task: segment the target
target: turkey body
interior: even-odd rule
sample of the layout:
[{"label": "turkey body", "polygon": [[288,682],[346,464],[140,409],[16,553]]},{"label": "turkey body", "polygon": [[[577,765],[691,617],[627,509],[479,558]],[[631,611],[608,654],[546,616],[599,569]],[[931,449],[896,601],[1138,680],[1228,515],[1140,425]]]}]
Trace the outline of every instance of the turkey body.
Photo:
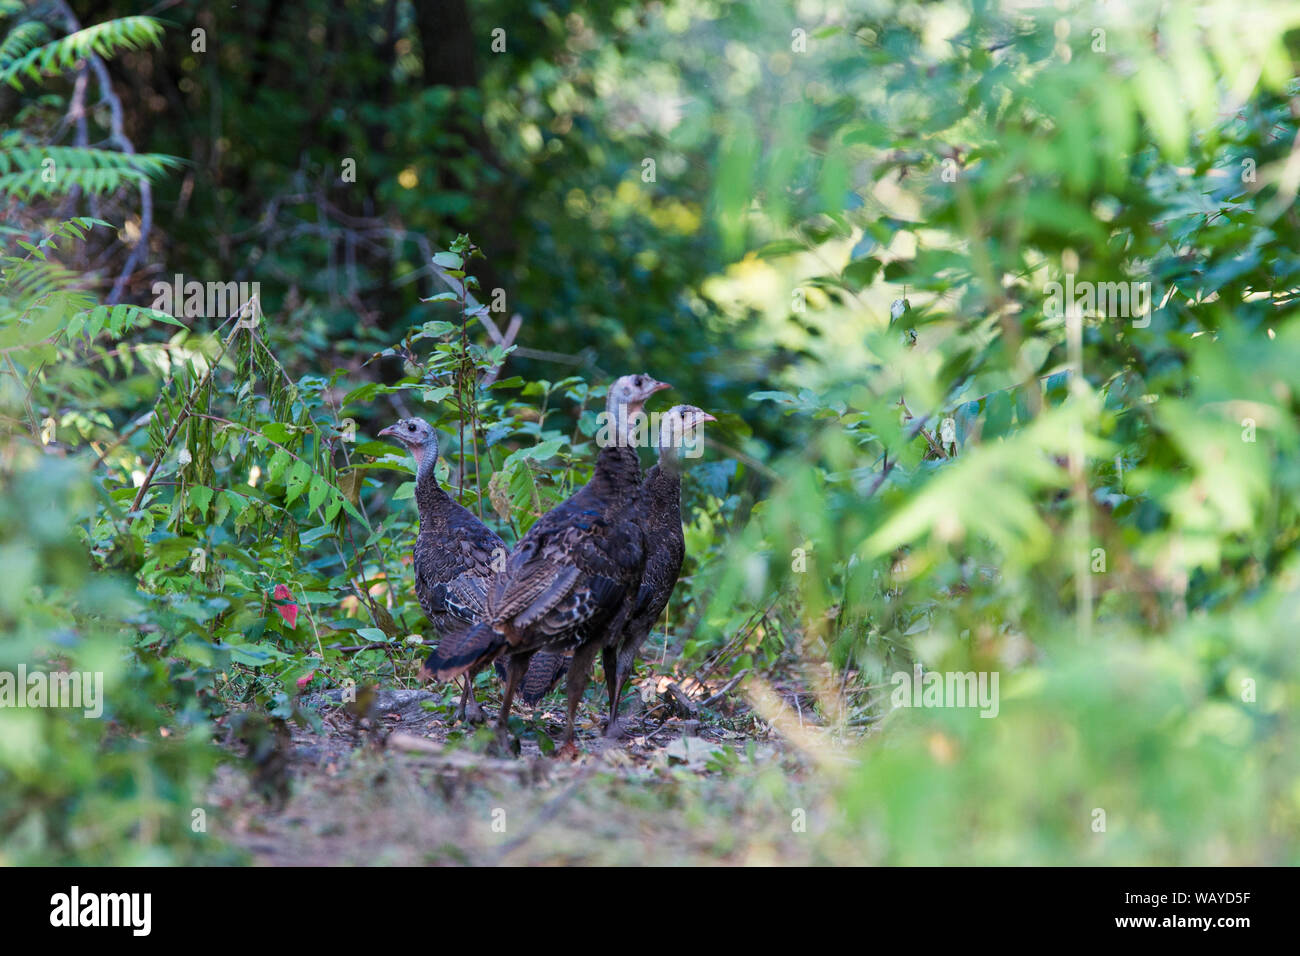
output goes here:
[{"label": "turkey body", "polygon": [[567,716],[563,748],[572,750],[575,714],[589,677],[595,654],[612,635],[621,634],[636,602],[646,554],[644,531],[636,518],[642,480],[639,459],[630,445],[631,425],[649,396],[667,386],[644,374],[623,376],[613,383],[607,396],[605,421],[615,429],[614,441],[602,445],[589,483],[544,515],[523,536],[489,586],[481,623],[443,639],[427,667],[445,680],[476,670],[501,657],[506,663],[506,690],[498,731],[508,739],[507,715],[512,700],[536,653],[572,655],[567,672]]},{"label": "turkey body", "polygon": [[[417,464],[415,497],[420,522],[413,553],[415,592],[425,615],[443,638],[479,621],[484,613],[486,596],[495,571],[504,564],[507,549],[502,539],[470,511],[459,504],[438,483],[435,472],[438,449],[437,432],[422,419],[405,419],[379,433],[401,442],[412,452]],[[521,684],[527,701],[534,704],[553,688],[566,669],[567,659],[563,656],[540,655]],[[457,719],[481,719],[481,712],[473,700],[473,671],[464,678],[462,700],[456,712]],[[427,675],[427,667],[421,671],[421,678]]]},{"label": "turkey body", "polygon": [[[441,637],[480,619],[493,569],[503,561],[506,551],[503,540],[443,490],[436,477],[438,442],[436,431],[421,418],[404,419],[378,433],[404,444],[417,462],[415,496],[420,527],[413,550],[414,588],[422,609]],[[481,714],[473,700],[472,677],[464,682],[462,698],[456,713],[457,718],[481,719]]]},{"label": "turkey body", "polygon": [[479,620],[483,612],[488,586],[492,577],[494,560],[499,563],[507,549],[502,539],[437,485],[430,468],[428,479],[417,484],[416,493],[420,527],[413,551],[416,596],[426,616],[441,635]]},{"label": "turkey body", "polygon": [[456,644],[442,643],[430,665],[443,680],[502,655],[512,659],[542,651],[561,653],[583,649],[605,635],[606,627],[617,618],[620,626],[630,611],[644,562],[644,536],[633,514],[641,483],[639,464],[632,449],[613,447],[601,450],[591,482],[537,521],[507,558],[504,570],[494,578],[487,594],[483,624],[469,630]]},{"label": "turkey body", "polygon": [[618,734],[618,711],[623,687],[630,674],[637,654],[670,600],[685,557],[685,542],[681,521],[680,492],[680,475],[675,469],[659,463],[650,468],[632,516],[642,529],[645,543],[645,559],[635,601],[621,633],[613,634],[603,648],[603,663],[609,700],[609,716],[607,730],[610,734]]},{"label": "turkey body", "polygon": [[645,559],[644,534],[634,515],[641,484],[640,466],[634,451],[625,447],[607,447],[600,452],[591,482],[533,524],[489,586],[482,623],[444,639],[430,659],[429,669],[445,680],[482,667],[499,657],[505,657],[507,672],[506,702],[502,712],[503,729],[509,703],[521,681],[525,683],[535,654],[542,651],[554,660],[572,654],[567,671],[568,708],[564,744],[572,744],[576,709],[589,678],[592,661],[610,633],[620,633],[634,607]]},{"label": "turkey body", "polygon": [[[487,595],[497,568],[504,560],[508,550],[503,540],[467,509],[454,500],[435,481],[416,492],[421,527],[413,551],[416,595],[426,616],[442,637],[479,622],[484,614]],[[521,698],[532,707],[554,688],[567,670],[569,659],[564,653],[541,653],[534,656],[519,686]],[[466,676],[465,695],[456,714],[462,719],[468,715],[474,676]],[[497,669],[503,682],[507,678],[503,665]]]}]

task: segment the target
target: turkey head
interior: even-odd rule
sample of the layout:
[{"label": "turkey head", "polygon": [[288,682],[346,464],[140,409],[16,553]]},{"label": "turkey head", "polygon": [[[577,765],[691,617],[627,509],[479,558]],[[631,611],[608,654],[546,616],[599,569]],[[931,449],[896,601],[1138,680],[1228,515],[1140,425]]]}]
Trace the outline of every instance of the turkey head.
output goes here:
[{"label": "turkey head", "polygon": [[377,437],[393,439],[405,446],[415,459],[418,472],[422,472],[427,463],[430,467],[437,458],[439,445],[436,431],[425,420],[418,418],[410,418],[401,420],[379,432]]}]

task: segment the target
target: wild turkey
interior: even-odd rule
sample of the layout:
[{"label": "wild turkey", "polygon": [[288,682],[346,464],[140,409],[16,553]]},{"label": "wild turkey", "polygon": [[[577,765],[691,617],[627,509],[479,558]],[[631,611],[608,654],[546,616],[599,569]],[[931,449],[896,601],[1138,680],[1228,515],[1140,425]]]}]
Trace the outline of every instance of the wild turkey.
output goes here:
[{"label": "wild turkey", "polygon": [[426,666],[444,681],[479,669],[503,654],[507,659],[507,683],[498,733],[508,736],[507,719],[512,699],[536,652],[574,652],[568,669],[565,747],[572,747],[576,709],[589,678],[592,661],[608,633],[619,633],[634,604],[644,560],[644,537],[633,516],[641,482],[640,464],[632,446],[631,429],[647,398],[667,386],[646,375],[627,375],[612,384],[607,397],[607,426],[614,432],[599,453],[590,482],[536,522],[511,553],[502,572],[493,580],[483,623],[443,639]]},{"label": "wild turkey", "polygon": [[[413,553],[416,595],[424,612],[441,637],[480,620],[493,566],[503,565],[507,549],[501,538],[439,486],[435,472],[439,445],[436,431],[422,418],[403,419],[378,434],[398,441],[410,451],[417,465],[415,494],[420,526]],[[461,720],[482,721],[482,713],[473,699],[472,678],[464,682],[462,698],[455,717]]]},{"label": "wild turkey", "polygon": [[631,671],[636,655],[670,599],[684,559],[685,545],[681,519],[680,495],[681,451],[688,437],[703,423],[717,420],[694,405],[677,405],[661,416],[658,447],[659,462],[650,469],[642,486],[635,513],[645,537],[646,549],[645,562],[635,605],[621,634],[610,634],[602,650],[606,684],[609,697],[609,715],[606,733],[611,736],[619,736],[618,712],[623,687]]}]

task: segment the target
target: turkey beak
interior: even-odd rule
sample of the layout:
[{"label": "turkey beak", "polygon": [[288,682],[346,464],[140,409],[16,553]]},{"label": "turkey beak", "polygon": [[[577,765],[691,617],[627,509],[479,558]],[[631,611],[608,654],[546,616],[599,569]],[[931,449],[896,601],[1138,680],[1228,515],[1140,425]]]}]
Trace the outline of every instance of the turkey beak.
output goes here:
[{"label": "turkey beak", "polygon": [[656,380],[649,388],[647,392],[647,396],[652,395],[660,391],[672,388],[671,384],[662,382]]},{"label": "turkey beak", "polygon": [[683,432],[692,432],[706,422],[715,422],[718,420],[709,413],[699,410],[685,419],[683,423]]},{"label": "turkey beak", "polygon": [[378,433],[377,437],[384,438],[392,438],[400,441],[400,436],[397,429],[397,425],[393,425],[387,427],[379,432]]}]

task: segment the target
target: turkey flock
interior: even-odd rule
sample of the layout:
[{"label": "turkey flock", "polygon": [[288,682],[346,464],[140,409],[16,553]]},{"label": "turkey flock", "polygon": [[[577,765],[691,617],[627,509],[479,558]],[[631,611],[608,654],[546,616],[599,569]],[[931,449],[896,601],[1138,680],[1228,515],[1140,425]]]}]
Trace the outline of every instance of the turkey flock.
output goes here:
[{"label": "turkey flock", "polygon": [[421,418],[404,419],[378,433],[405,446],[415,460],[419,532],[413,550],[415,590],[423,611],[441,638],[421,670],[421,679],[458,680],[463,690],[455,718],[475,722],[484,719],[473,693],[475,675],[491,664],[505,685],[497,727],[498,742],[517,753],[507,725],[515,695],[534,706],[566,676],[567,710],[561,753],[576,753],[574,721],[598,651],[601,655],[608,698],[607,738],[623,734],[618,715],[621,694],[640,648],[671,597],[685,555],[680,506],[681,448],[703,423],[717,420],[696,406],[676,405],[661,417],[656,462],[643,477],[634,442],[646,400],[669,386],[644,373],[619,377],[608,389],[605,414],[613,435],[599,450],[590,482],[536,521],[513,549],[445,491],[436,480],[437,432]]}]

